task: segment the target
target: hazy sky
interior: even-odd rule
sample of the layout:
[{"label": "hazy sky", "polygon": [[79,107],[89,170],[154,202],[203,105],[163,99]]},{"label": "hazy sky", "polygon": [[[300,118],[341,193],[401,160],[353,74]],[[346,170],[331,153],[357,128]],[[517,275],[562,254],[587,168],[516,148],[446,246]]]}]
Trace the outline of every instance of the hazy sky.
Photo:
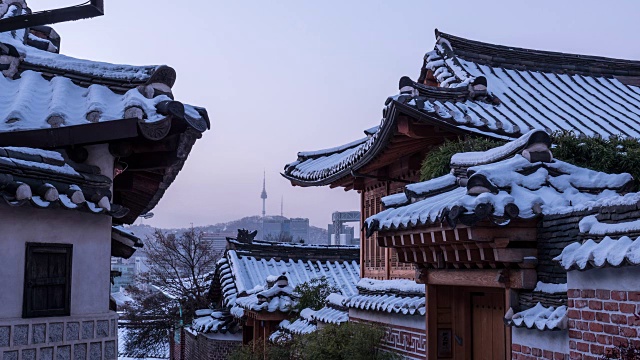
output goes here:
[{"label": "hazy sky", "polygon": [[[66,55],[109,62],[141,65],[166,64],[176,69],[178,78],[173,90],[177,100],[207,108],[213,126],[196,144],[184,168],[154,211],[155,217],[145,223],[160,227],[180,227],[221,222],[261,213],[262,171],[266,170],[268,214],[280,214],[280,197],[284,196],[284,216],[309,217],[312,225],[325,227],[333,210],[358,210],[359,195],[341,189],[292,187],[280,174],[285,164],[295,160],[297,151],[327,148],[361,138],[363,130],[379,123],[386,97],[397,92],[397,81],[405,74],[417,79],[424,53],[432,49],[435,41],[434,29],[471,39],[513,46],[632,59],[639,59],[640,2],[632,1],[598,1],[344,1],[228,1],[206,0],[105,0],[105,17],[53,26],[62,36],[61,51]],[[33,10],[79,4],[82,0],[28,0]]]}]

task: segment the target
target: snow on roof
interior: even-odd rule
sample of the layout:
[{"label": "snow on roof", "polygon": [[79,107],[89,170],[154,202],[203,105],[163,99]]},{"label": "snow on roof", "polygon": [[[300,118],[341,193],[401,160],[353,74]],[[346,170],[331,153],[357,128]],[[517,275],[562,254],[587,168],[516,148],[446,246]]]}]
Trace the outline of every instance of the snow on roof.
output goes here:
[{"label": "snow on roof", "polygon": [[299,335],[308,334],[317,330],[317,326],[308,320],[302,317],[300,317],[291,322],[288,320],[284,320],[279,324],[279,328],[291,334]]},{"label": "snow on roof", "polygon": [[505,319],[509,325],[517,327],[525,327],[531,329],[537,329],[542,331],[547,330],[560,330],[567,329],[568,320],[567,313],[567,306],[560,306],[556,308],[543,306],[539,301],[534,307],[514,314],[512,309],[510,309],[505,316]]},{"label": "snow on roof", "polygon": [[[483,219],[476,215],[478,207],[488,207],[487,211],[479,212],[504,225],[513,216],[527,219],[542,214],[566,213],[579,209],[598,206],[611,202],[620,201],[634,179],[628,174],[608,174],[580,167],[558,160],[547,162],[531,162],[519,153],[510,158],[491,163],[470,167],[467,172],[469,176],[465,187],[454,187],[455,176],[447,175],[421,183],[408,185],[405,191],[412,203],[388,209],[370,217],[365,221],[369,231],[398,229],[433,223],[444,220],[454,222],[461,221],[467,226]],[[426,197],[419,193],[409,191],[409,188],[426,191]],[[630,201],[638,197],[626,196],[624,201]],[[480,159],[482,155],[476,154],[475,158]]]},{"label": "snow on roof", "polygon": [[125,291],[117,291],[119,292],[114,292],[110,294],[110,296],[115,302],[118,307],[122,307],[128,303],[130,303],[134,302],[134,299],[129,296]]},{"label": "snow on roof", "polygon": [[596,215],[591,215],[583,218],[579,223],[580,232],[583,234],[595,236],[628,234],[627,233],[640,231],[640,220],[626,221],[618,221],[614,223],[605,223],[598,220]]},{"label": "snow on roof", "polygon": [[565,247],[560,255],[553,259],[559,262],[565,270],[571,270],[573,269],[584,270],[591,267],[598,267],[611,266],[616,267],[624,265],[640,265],[640,237],[634,240],[626,236],[615,239],[608,236],[597,243],[590,238],[583,243],[575,242]]},{"label": "snow on roof", "polygon": [[358,284],[359,294],[351,297],[344,303],[347,307],[356,309],[378,311],[411,315],[417,314],[422,315],[426,314],[425,299],[425,285],[409,280],[379,280],[364,278]]},{"label": "snow on roof", "polygon": [[242,330],[241,329],[238,323],[228,310],[224,309],[216,310],[202,309],[196,311],[196,316],[202,316],[193,320],[192,326],[191,326],[194,331],[202,333],[219,333],[223,334],[227,333],[234,334]]},{"label": "snow on roof", "polygon": [[358,282],[357,286],[360,293],[364,292],[379,293],[386,293],[386,292],[399,294],[424,295],[426,290],[425,284],[419,284],[412,280],[399,279],[389,280],[380,280],[368,278],[363,278]]},{"label": "snow on roof", "polygon": [[[45,79],[42,74],[32,71],[24,71],[19,79],[14,80],[0,76],[0,91],[5,94],[0,102],[0,132],[20,131],[54,127],[87,124],[94,122],[124,119],[126,110],[132,107],[140,107],[146,116],[146,122],[153,122],[163,119],[167,116],[159,114],[155,108],[159,102],[172,100],[164,94],[151,99],[146,98],[136,89],[131,89],[123,95],[117,94],[103,85],[92,85],[86,88],[74,84],[70,79],[62,77],[55,77],[50,80]],[[61,122],[53,124],[52,117],[61,118]],[[89,114],[95,112],[99,115],[93,119]]]},{"label": "snow on roof", "polygon": [[348,311],[334,309],[329,307],[324,307],[316,311],[309,308],[306,308],[302,310],[297,318],[292,321],[288,320],[283,320],[278,326],[279,330],[270,336],[270,341],[274,342],[283,340],[287,341],[291,338],[290,335],[302,335],[314,332],[318,329],[318,322],[326,324],[330,324],[339,325],[349,320]]},{"label": "snow on roof", "polygon": [[[144,245],[140,237],[136,236],[134,233],[129,230],[124,228],[124,226],[120,225],[114,225],[116,226],[112,226],[112,232],[114,232],[122,236],[131,241],[131,243],[126,245],[129,245],[127,246],[143,247]],[[115,239],[114,240],[118,241],[121,239]],[[112,233],[112,237],[113,239],[113,235]]]},{"label": "snow on roof", "polygon": [[[78,59],[36,48],[25,43],[25,28],[11,32],[0,33],[0,43],[4,44],[3,49],[9,49],[8,53],[2,53],[4,65],[10,60],[10,68],[0,76],[0,91],[3,95],[0,105],[0,132],[20,131],[87,124],[127,118],[138,118],[147,122],[154,122],[167,118],[166,114],[160,114],[156,107],[161,102],[174,100],[170,90],[175,80],[175,71],[167,66],[142,66],[118,65]],[[185,105],[185,114],[199,126],[208,120],[197,109],[189,105]],[[9,17],[26,13],[28,9],[21,9],[22,5],[11,4],[12,9],[5,15]]]},{"label": "snow on roof", "polygon": [[[445,102],[440,105],[451,113],[454,123],[464,124],[497,130],[502,130],[507,133],[523,133],[535,128],[553,130],[571,130],[588,135],[599,135],[606,136],[622,134],[636,138],[640,136],[639,128],[640,98],[637,87],[624,84],[616,77],[593,73],[572,74],[565,70],[548,68],[535,71],[488,63],[475,56],[469,56],[469,49],[465,48],[464,53],[456,53],[456,46],[466,46],[465,39],[457,38],[456,42],[438,42],[435,48],[436,53],[429,57],[424,67],[432,70],[436,73],[440,71],[449,73],[438,81],[441,87],[468,87],[476,79],[483,76],[486,80],[487,90],[491,96],[499,99],[499,105],[470,100]],[[579,57],[565,59],[569,67],[579,62]],[[529,56],[533,58],[533,54],[529,51]],[[448,38],[452,37],[444,34]]]},{"label": "snow on roof", "polygon": [[[37,149],[18,147],[0,147],[0,176],[2,184],[0,191],[0,195],[5,202],[13,206],[20,206],[28,204],[38,208],[50,208],[61,207],[67,209],[76,209],[98,214],[109,214],[114,217],[122,217],[122,206],[112,205],[107,195],[112,183],[111,179],[102,175],[85,173],[75,169],[57,152]],[[96,200],[93,196],[103,194]]]},{"label": "snow on roof", "polygon": [[310,249],[320,249],[339,250],[346,249],[355,250],[359,248],[359,245],[335,245],[315,244],[293,243],[282,242],[274,241],[258,240],[254,240],[249,244],[241,242],[236,239],[232,238],[227,238],[227,241],[235,245],[240,249],[244,249],[249,245],[254,245],[275,248],[275,249],[282,248]]},{"label": "snow on roof", "polygon": [[304,158],[317,158],[317,157],[330,155],[336,153],[344,152],[344,151],[361,145],[367,141],[368,137],[364,137],[366,138],[359,139],[349,143],[335,147],[326,149],[313,151],[303,151],[298,153],[298,156]]},{"label": "snow on roof", "polygon": [[358,295],[351,297],[347,304],[348,308],[354,308],[364,310],[368,310],[409,315],[425,315],[426,311],[425,302],[425,296],[406,296],[390,294],[379,294],[375,295],[367,294]]},{"label": "snow on roof", "polygon": [[327,303],[334,306],[340,307],[344,307],[345,304],[348,299],[348,298],[340,294],[335,293],[331,293],[326,299]]},{"label": "snow on roof", "polygon": [[[281,283],[277,282],[271,285],[270,286],[268,281],[266,286],[263,286],[261,290],[247,296],[240,297],[236,298],[236,305],[246,310],[260,311],[289,313],[297,303],[293,287],[290,286],[287,278],[283,275],[284,279]],[[258,289],[258,288],[252,290],[252,292]]]},{"label": "snow on roof", "polygon": [[309,152],[300,152],[296,161],[285,166],[285,175],[294,178],[309,181],[326,178],[337,174],[350,168],[350,165],[367,152],[377,137],[377,133],[369,137],[337,147],[324,150]]},{"label": "snow on roof", "polygon": [[453,174],[446,174],[446,175],[432,179],[433,180],[411,184],[405,186],[405,191],[407,195],[413,198],[423,197],[427,197],[436,193],[439,193],[458,187],[456,175],[455,177]]},{"label": "snow on roof", "polygon": [[533,291],[536,292],[540,292],[548,294],[566,293],[567,291],[567,284],[565,283],[547,283],[540,281],[538,281]]},{"label": "snow on roof", "polygon": [[349,320],[348,311],[341,310],[337,309],[327,306],[326,306],[314,312],[311,317],[318,322],[329,324],[333,324],[338,325],[348,321]]},{"label": "snow on roof", "polygon": [[[31,66],[36,66],[58,71],[55,72],[71,72],[85,75],[86,76],[131,81],[145,81],[149,79],[153,73],[159,66],[155,65],[140,66],[113,64],[75,58],[48,51],[42,50],[32,46],[27,45],[24,41],[25,29],[20,29],[15,31],[0,33],[0,42],[13,46],[24,58],[24,62]],[[26,14],[25,8],[14,15]],[[5,16],[12,17],[11,13]],[[44,39],[37,39],[41,41]]]},{"label": "snow on roof", "polygon": [[[343,296],[350,296],[357,293],[356,284],[360,280],[359,265],[356,261],[305,261],[293,259],[284,260],[266,259],[257,259],[251,256],[241,256],[234,250],[228,250],[225,255],[224,259],[218,262],[218,268],[222,293],[223,306],[232,307],[237,304],[251,307],[252,302],[257,299],[257,293],[265,289],[266,277],[286,275],[290,288],[294,288],[298,285],[315,278],[326,277],[330,284],[338,289]],[[272,304],[272,308],[280,309],[285,307],[287,300],[282,303]],[[243,297],[254,297],[254,300],[239,300]],[[266,310],[269,306],[259,305]]]},{"label": "snow on roof", "polygon": [[544,133],[544,134],[548,140],[549,136],[544,131],[537,129],[530,131],[522,136],[505,144],[486,151],[457,153],[453,155],[450,162],[452,166],[457,166],[468,167],[486,164],[498,161],[514,155],[522,150],[529,142],[533,135],[537,137]]},{"label": "snow on roof", "polygon": [[409,199],[406,195],[405,193],[399,193],[397,194],[389,195],[381,198],[382,203],[385,208],[396,207],[408,204],[410,200]]},{"label": "snow on roof", "polygon": [[[440,86],[423,86],[424,76],[415,85],[419,96],[405,94],[390,97],[385,108],[385,117],[378,128],[365,143],[357,147],[317,159],[299,157],[297,161],[286,166],[284,176],[296,184],[316,186],[329,184],[364,166],[384,149],[395,125],[395,116],[401,112],[415,114],[414,119],[427,124],[445,124],[468,132],[504,139],[514,139],[535,129],[543,129],[549,133],[559,130],[573,131],[578,134],[606,136],[621,135],[640,138],[640,87],[628,84],[624,77],[630,75],[630,68],[634,69],[632,80],[640,76],[640,63],[611,59],[603,61],[583,55],[558,56],[526,49],[518,51],[518,59],[510,62],[504,58],[516,53],[509,47],[505,47],[500,56],[493,58],[482,52],[496,51],[499,45],[484,44],[439,33],[435,49],[427,54],[423,74],[430,70]],[[469,154],[455,157],[455,163],[468,164],[491,161],[491,157],[481,158]],[[523,61],[529,64],[523,68]]]}]

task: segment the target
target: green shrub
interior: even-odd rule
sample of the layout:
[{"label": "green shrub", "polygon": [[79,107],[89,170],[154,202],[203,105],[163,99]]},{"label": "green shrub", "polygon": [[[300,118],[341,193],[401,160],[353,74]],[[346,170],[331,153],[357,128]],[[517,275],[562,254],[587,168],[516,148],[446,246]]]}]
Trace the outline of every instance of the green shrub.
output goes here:
[{"label": "green shrub", "polygon": [[608,138],[596,137],[577,137],[571,132],[557,132],[552,135],[552,141],[555,146],[552,150],[553,155],[556,158],[578,166],[613,174],[626,172],[631,174],[634,178],[637,186],[640,176],[640,140],[632,138],[627,138],[620,136],[613,136]]},{"label": "green shrub", "polygon": [[298,303],[293,310],[299,313],[299,312],[305,308],[309,308],[313,310],[318,310],[324,307],[325,299],[332,293],[340,293],[339,289],[330,284],[325,276],[321,276],[323,277],[311,279],[310,281],[299,284],[294,290],[298,297]]},{"label": "green shrub", "polygon": [[505,141],[490,139],[475,137],[464,138],[459,138],[456,140],[445,140],[445,143],[427,154],[421,165],[420,176],[420,180],[424,181],[448,174],[450,171],[450,161],[452,156],[457,153],[476,151],[485,151],[505,144]]},{"label": "green shrub", "polygon": [[282,344],[274,344],[270,343],[265,347],[257,343],[254,350],[253,344],[243,346],[230,355],[229,360],[261,360],[265,359],[274,360],[294,359],[300,360],[394,360],[402,358],[396,354],[378,350],[385,333],[384,328],[372,325],[348,322],[340,325],[329,325],[311,334],[295,336],[290,342]]},{"label": "green shrub", "polygon": [[294,347],[296,353],[301,355],[298,359],[311,360],[384,360],[399,359],[400,357],[393,353],[378,350],[385,333],[385,329],[381,327],[372,325],[350,322],[339,325],[328,325],[320,330],[298,338]]},{"label": "green shrub", "polygon": [[[554,158],[582,167],[602,172],[615,174],[627,172],[633,176],[638,186],[640,178],[640,143],[638,139],[615,136],[607,138],[597,137],[578,137],[572,132],[554,132],[551,137],[553,147],[552,151]],[[450,160],[453,155],[460,152],[483,151],[505,144],[504,141],[472,137],[447,142],[427,154],[421,166],[421,182],[450,173]]]},{"label": "green shrub", "polygon": [[292,358],[291,353],[290,344],[284,344],[280,345],[274,344],[268,344],[265,349],[261,341],[255,344],[255,350],[254,347],[254,343],[252,342],[237,349],[229,355],[229,360],[263,360],[267,359],[272,360],[287,360]]}]

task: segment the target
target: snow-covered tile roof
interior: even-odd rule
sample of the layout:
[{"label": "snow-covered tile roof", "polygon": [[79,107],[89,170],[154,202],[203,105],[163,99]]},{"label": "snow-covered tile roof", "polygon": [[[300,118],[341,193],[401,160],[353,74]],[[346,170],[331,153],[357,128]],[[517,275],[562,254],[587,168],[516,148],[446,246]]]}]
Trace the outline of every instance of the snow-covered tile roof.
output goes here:
[{"label": "snow-covered tile roof", "polygon": [[596,215],[591,215],[583,218],[579,223],[579,227],[581,234],[595,236],[602,236],[609,235],[609,236],[626,234],[638,232],[640,231],[640,220],[624,221],[617,221],[610,223],[602,222],[598,220]]},{"label": "snow-covered tile roof", "polygon": [[[20,29],[15,31],[0,33],[0,40],[3,44],[11,46],[19,53],[22,58],[21,68],[31,69],[36,68],[49,74],[62,74],[74,76],[85,81],[100,79],[109,80],[116,82],[133,84],[148,81],[161,66],[155,65],[138,66],[113,64],[75,58],[59,54],[59,47],[55,45],[43,50],[37,47],[37,42],[47,42],[52,45],[51,39],[44,39],[40,36],[47,34],[40,33],[38,37],[29,29]],[[26,1],[14,1],[6,7],[0,9],[0,16],[7,18],[28,13]],[[54,33],[58,44],[60,40],[59,35],[49,28],[50,33]]]},{"label": "snow-covered tile roof", "polygon": [[387,208],[392,207],[396,207],[406,205],[410,202],[410,200],[406,195],[404,192],[402,193],[394,194],[386,196],[381,198],[381,201],[384,207]]},{"label": "snow-covered tile roof", "polygon": [[[345,147],[340,151],[327,151],[319,158],[304,156],[315,152],[300,153],[297,161],[287,165],[283,175],[295,184],[309,186],[327,185],[361,168],[383,151],[394,130],[396,123],[395,118],[400,112],[424,123],[454,127],[469,132],[504,139],[514,139],[534,129],[543,129],[548,132],[559,130],[574,131],[579,134],[608,136],[621,135],[640,138],[640,87],[630,84],[640,77],[640,62],[545,52],[481,43],[437,32],[436,47],[426,55],[422,76],[414,85],[416,93],[392,96],[387,101],[383,119],[377,130],[370,129],[371,136],[363,144]],[[423,85],[428,73],[439,86]],[[467,158],[455,160],[472,165],[473,159]]]},{"label": "snow-covered tile roof", "polygon": [[505,319],[509,325],[517,327],[525,327],[530,329],[547,330],[560,330],[567,329],[568,320],[567,313],[567,306],[551,307],[544,307],[541,303],[537,303],[534,307],[514,314],[512,309],[510,309],[505,316]]},{"label": "snow-covered tile roof", "polygon": [[337,309],[327,306],[326,306],[312,313],[312,318],[318,322],[322,322],[322,323],[339,325],[340,324],[348,321],[349,317],[347,311]]},{"label": "snow-covered tile roof", "polygon": [[[286,276],[289,288],[293,289],[298,285],[316,278],[326,277],[330,284],[338,289],[343,296],[351,296],[357,293],[356,285],[360,279],[359,266],[358,261],[304,261],[291,258],[287,260],[276,260],[272,258],[258,258],[246,255],[239,255],[236,250],[229,250],[217,265],[217,269],[220,283],[223,307],[232,307],[253,308],[254,303],[257,304],[258,293],[264,290],[267,285],[268,277],[273,276],[278,277],[282,275]],[[283,298],[266,305],[259,305],[260,310],[277,311],[282,311],[286,308],[290,309],[291,305],[285,297],[291,298],[291,292],[286,292],[281,294]],[[261,294],[267,297],[273,294]],[[240,314],[240,310],[235,312]]]},{"label": "snow-covered tile roof", "polygon": [[125,291],[117,291],[119,292],[114,292],[110,294],[110,299],[111,297],[118,307],[122,307],[128,303],[133,303],[134,299],[129,296]]},{"label": "snow-covered tile roof", "polygon": [[426,311],[425,302],[425,285],[416,283],[410,280],[379,280],[364,278],[358,284],[359,294],[351,297],[345,302],[346,307],[364,310],[378,311],[408,315],[425,315]]},{"label": "snow-covered tile roof", "polygon": [[368,278],[362,278],[357,285],[359,293],[389,293],[405,295],[421,296],[425,295],[426,288],[425,284],[419,284],[412,280],[401,279],[385,280],[380,280]]},{"label": "snow-covered tile roof", "polygon": [[236,305],[246,310],[256,311],[277,312],[286,313],[290,312],[297,303],[293,288],[289,284],[288,278],[283,274],[276,279],[270,279],[270,276],[266,278],[267,283],[261,287],[254,288],[251,292],[256,292],[249,295],[236,298]]},{"label": "snow-covered tile roof", "polygon": [[547,283],[540,281],[538,281],[533,291],[536,292],[540,292],[548,294],[552,294],[565,293],[567,292],[567,284],[565,283]]},{"label": "snow-covered tile roof", "polygon": [[[540,214],[552,214],[569,212],[587,207],[592,207],[613,201],[619,201],[625,196],[633,181],[632,176],[626,173],[620,174],[608,174],[580,167],[558,160],[550,160],[550,154],[545,161],[534,161],[528,148],[510,158],[491,163],[484,163],[480,153],[473,154],[473,162],[483,162],[483,164],[468,168],[467,174],[470,178],[457,182],[466,186],[456,185],[456,177],[450,174],[421,183],[408,185],[405,193],[412,203],[387,209],[366,219],[366,224],[370,233],[377,230],[389,230],[405,228],[445,221],[454,224],[460,222],[468,226],[487,217],[500,224],[506,224],[512,218],[532,218]],[[485,159],[497,158],[490,153]],[[546,147],[533,144],[538,150]]]},{"label": "snow-covered tile roof", "polygon": [[[24,131],[87,124],[129,118],[137,118],[146,123],[154,123],[171,115],[185,119],[187,123],[201,132],[209,126],[207,116],[203,109],[180,104],[180,110],[176,112],[177,102],[173,105],[171,113],[165,112],[162,104],[174,101],[171,89],[175,81],[175,71],[167,66],[143,66],[121,65],[78,59],[56,53],[59,49],[54,46],[44,50],[33,45],[38,42],[52,42],[38,37],[48,35],[40,32],[37,37],[30,29],[21,29],[16,31],[0,33],[2,75],[0,79],[0,91],[3,95],[0,104],[0,132]],[[25,1],[13,3],[0,9],[0,16],[11,17],[29,13]],[[55,34],[59,44],[59,36],[51,29],[49,34]]]},{"label": "snow-covered tile roof", "polygon": [[[136,236],[134,233],[120,225],[114,225],[116,226],[112,226],[112,233],[115,233],[129,240],[131,243],[126,245],[138,247],[140,248],[144,246],[144,245],[140,237]],[[117,239],[120,240],[122,239]]]},{"label": "snow-covered tile roof", "polygon": [[74,168],[75,164],[69,164],[59,152],[20,147],[0,147],[0,195],[5,202],[12,206],[21,206],[29,204],[38,208],[50,208],[61,207],[67,209],[75,209],[97,214],[108,214],[117,218],[124,216],[129,211],[121,206],[110,203],[110,189],[112,182],[110,178],[99,174],[98,170],[90,167]]},{"label": "snow-covered tile roof", "polygon": [[425,302],[425,296],[405,296],[390,294],[380,294],[376,295],[370,294],[352,296],[347,304],[349,308],[354,308],[364,310],[378,311],[392,313],[396,313],[408,315],[425,315],[426,311]]},{"label": "snow-covered tile roof", "polygon": [[313,318],[315,311],[311,309],[307,308],[301,311],[298,318],[292,322],[288,320],[284,320],[279,324],[279,328],[284,330],[289,333],[297,335],[306,334],[316,331],[317,327]]},{"label": "snow-covered tile roof", "polygon": [[303,152],[298,152],[298,160],[285,166],[285,176],[288,177],[305,181],[313,181],[333,177],[346,171],[369,150],[378,137],[379,131],[368,137],[340,146],[323,150]]},{"label": "snow-covered tile roof", "polygon": [[191,327],[194,331],[202,333],[219,333],[223,334],[228,333],[234,334],[242,330],[241,329],[236,319],[225,309],[214,310],[206,309],[196,311],[196,316],[200,316],[198,318],[194,319]]},{"label": "snow-covered tile roof", "polygon": [[571,270],[573,269],[584,270],[591,267],[598,267],[611,266],[616,267],[626,265],[640,265],[640,237],[634,240],[626,236],[615,239],[608,236],[599,242],[589,239],[582,243],[576,242],[565,247],[560,255],[553,259],[559,262],[565,270]]},{"label": "snow-covered tile roof", "polygon": [[349,318],[347,310],[339,310],[329,307],[324,307],[316,311],[308,308],[302,310],[297,318],[290,320],[283,320],[278,326],[278,330],[270,336],[270,341],[274,342],[279,341],[287,341],[291,339],[291,335],[302,335],[314,332],[318,329],[318,323],[339,325],[348,321]]}]

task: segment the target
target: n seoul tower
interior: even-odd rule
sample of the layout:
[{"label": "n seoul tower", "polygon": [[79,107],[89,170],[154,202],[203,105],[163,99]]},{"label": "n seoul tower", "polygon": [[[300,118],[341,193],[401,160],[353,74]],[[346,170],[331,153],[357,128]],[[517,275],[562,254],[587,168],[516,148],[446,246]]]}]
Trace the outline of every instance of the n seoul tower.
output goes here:
[{"label": "n seoul tower", "polygon": [[265,217],[266,213],[265,207],[266,203],[267,196],[266,187],[266,170],[263,174],[263,189],[261,194],[262,204],[263,202],[262,213],[262,217]]}]

